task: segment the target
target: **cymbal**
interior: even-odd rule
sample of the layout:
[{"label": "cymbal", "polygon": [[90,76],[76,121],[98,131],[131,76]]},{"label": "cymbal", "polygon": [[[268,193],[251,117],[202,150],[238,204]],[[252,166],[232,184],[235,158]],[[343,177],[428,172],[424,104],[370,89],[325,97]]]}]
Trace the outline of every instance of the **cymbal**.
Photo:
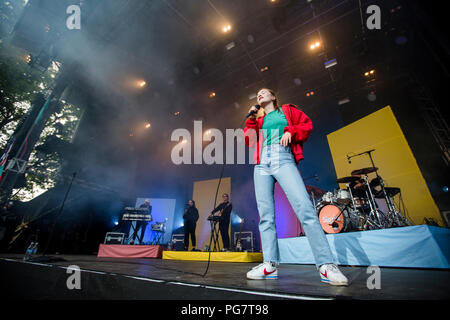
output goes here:
[{"label": "cymbal", "polygon": [[352,171],[351,174],[352,175],[361,175],[370,173],[374,172],[378,170],[378,168],[374,167],[366,167],[368,168],[364,168]]},{"label": "cymbal", "polygon": [[314,197],[320,197],[324,195],[325,193],[325,191],[317,187],[308,185],[307,184],[306,189],[308,193],[309,194],[313,193]]},{"label": "cymbal", "polygon": [[340,178],[336,180],[336,183],[350,183],[355,182],[359,180],[360,180],[360,176],[350,176],[346,177]]}]

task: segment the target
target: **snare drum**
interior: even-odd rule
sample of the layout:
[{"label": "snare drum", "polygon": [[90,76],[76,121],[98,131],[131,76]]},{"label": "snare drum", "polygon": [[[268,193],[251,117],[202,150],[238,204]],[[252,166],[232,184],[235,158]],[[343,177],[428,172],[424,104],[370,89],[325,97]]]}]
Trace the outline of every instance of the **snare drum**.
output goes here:
[{"label": "snare drum", "polygon": [[322,196],[321,203],[326,204],[328,204],[333,203],[334,199],[334,196],[332,192],[327,192]]},{"label": "snare drum", "polygon": [[335,195],[336,201],[338,204],[347,205],[351,202],[351,196],[349,191],[344,189],[341,189],[337,190]]}]

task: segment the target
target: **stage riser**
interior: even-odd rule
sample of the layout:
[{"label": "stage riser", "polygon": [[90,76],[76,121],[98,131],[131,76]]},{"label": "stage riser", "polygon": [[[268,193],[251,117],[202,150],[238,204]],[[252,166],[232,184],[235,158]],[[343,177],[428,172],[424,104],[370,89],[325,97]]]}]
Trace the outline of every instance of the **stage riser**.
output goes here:
[{"label": "stage riser", "polygon": [[163,247],[158,245],[110,245],[100,244],[98,254],[97,256],[101,258],[107,257],[110,258],[162,258]]},{"label": "stage riser", "polygon": [[245,262],[262,262],[263,258],[261,253],[239,252],[211,252],[211,255],[207,252],[200,252],[178,251],[164,251],[162,258],[168,260],[175,260],[198,261],[208,261],[208,260],[216,262],[236,262],[240,263]]},{"label": "stage riser", "polygon": [[[334,256],[336,263],[343,265],[366,266],[424,268],[450,269],[450,229],[424,225],[377,230],[336,234],[327,234],[326,236]],[[279,239],[280,259],[282,263],[307,264],[314,264],[315,262],[307,237],[298,237],[296,238]]]}]

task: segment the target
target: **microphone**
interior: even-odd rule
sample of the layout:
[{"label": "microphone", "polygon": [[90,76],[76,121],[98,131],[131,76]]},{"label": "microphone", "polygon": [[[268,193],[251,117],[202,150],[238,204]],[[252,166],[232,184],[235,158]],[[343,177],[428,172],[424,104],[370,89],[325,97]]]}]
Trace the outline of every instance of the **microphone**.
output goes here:
[{"label": "microphone", "polygon": [[351,164],[350,158],[347,154],[347,159],[349,164]]},{"label": "microphone", "polygon": [[[247,114],[245,118],[247,119],[248,118],[254,114],[258,112],[257,111],[253,111],[253,110],[251,111]],[[257,109],[258,110],[262,107],[259,105],[255,105],[255,106]]]}]

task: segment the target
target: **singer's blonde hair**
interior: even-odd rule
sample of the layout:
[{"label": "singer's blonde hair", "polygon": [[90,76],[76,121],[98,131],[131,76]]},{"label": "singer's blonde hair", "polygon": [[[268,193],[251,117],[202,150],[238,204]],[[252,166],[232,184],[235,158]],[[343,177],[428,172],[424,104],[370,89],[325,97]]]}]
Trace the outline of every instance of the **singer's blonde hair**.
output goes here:
[{"label": "singer's blonde hair", "polygon": [[276,111],[280,111],[279,108],[276,94],[274,90],[267,88],[261,88],[257,91],[265,90],[269,91],[270,94],[275,97],[275,100],[273,100],[274,107]]}]

